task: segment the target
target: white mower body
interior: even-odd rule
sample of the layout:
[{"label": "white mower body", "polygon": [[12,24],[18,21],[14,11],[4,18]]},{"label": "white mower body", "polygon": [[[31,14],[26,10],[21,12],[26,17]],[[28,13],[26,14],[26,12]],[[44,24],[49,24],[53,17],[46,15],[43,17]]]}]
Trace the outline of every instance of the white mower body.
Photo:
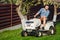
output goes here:
[{"label": "white mower body", "polygon": [[54,22],[50,21],[49,20],[46,24],[46,27],[45,25],[44,30],[49,30],[49,29],[51,26],[54,27]]},{"label": "white mower body", "polygon": [[[32,30],[37,29],[35,28],[41,25],[41,23],[40,19],[34,18],[33,19],[27,20],[25,21],[23,26],[23,30]],[[54,27],[54,23],[51,21],[49,21],[45,24],[47,25],[43,28],[46,30],[50,30],[49,29],[51,26]]]},{"label": "white mower body", "polygon": [[41,23],[40,19],[34,18],[35,19],[26,20],[24,23],[23,30],[27,30],[25,29],[29,30],[29,29],[33,30],[37,27],[41,25]]}]

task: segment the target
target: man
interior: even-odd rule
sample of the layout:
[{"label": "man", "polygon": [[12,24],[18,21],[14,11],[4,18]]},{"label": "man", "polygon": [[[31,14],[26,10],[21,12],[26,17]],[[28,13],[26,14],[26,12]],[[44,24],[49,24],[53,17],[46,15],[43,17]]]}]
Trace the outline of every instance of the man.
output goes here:
[{"label": "man", "polygon": [[49,6],[47,5],[45,5],[45,7],[40,9],[34,16],[35,18],[39,13],[41,17],[40,18],[41,21],[43,21],[43,28],[46,24],[46,21],[48,16],[50,12],[49,10]]}]

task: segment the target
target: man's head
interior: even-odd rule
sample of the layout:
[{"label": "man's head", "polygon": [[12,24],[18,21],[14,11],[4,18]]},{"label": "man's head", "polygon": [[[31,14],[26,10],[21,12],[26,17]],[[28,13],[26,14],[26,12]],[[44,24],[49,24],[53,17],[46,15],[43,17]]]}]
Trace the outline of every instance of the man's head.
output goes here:
[{"label": "man's head", "polygon": [[47,5],[45,5],[45,9],[48,10],[49,8],[49,6]]}]

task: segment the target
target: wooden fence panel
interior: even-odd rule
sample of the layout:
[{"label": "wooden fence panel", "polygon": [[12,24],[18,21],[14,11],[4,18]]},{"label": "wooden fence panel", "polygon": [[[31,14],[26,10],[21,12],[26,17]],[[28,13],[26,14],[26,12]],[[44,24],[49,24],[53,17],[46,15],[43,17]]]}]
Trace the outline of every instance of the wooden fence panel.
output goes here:
[{"label": "wooden fence panel", "polygon": [[[16,7],[18,7],[16,5],[12,4],[12,9],[11,7],[11,4],[0,4],[0,29],[2,29],[8,27],[12,27],[13,26],[21,23],[21,21],[16,11]],[[11,22],[12,20],[12,24],[11,26]],[[11,8],[12,10],[12,13],[11,12]],[[12,15],[12,18],[11,16]]]}]

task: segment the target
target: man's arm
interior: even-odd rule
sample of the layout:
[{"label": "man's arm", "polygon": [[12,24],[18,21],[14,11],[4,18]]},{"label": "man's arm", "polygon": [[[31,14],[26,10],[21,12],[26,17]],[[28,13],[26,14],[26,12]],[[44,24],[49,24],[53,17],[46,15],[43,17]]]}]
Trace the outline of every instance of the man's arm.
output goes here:
[{"label": "man's arm", "polygon": [[35,17],[40,13],[37,13],[33,16]]},{"label": "man's arm", "polygon": [[41,12],[42,8],[33,16],[35,17]]}]

